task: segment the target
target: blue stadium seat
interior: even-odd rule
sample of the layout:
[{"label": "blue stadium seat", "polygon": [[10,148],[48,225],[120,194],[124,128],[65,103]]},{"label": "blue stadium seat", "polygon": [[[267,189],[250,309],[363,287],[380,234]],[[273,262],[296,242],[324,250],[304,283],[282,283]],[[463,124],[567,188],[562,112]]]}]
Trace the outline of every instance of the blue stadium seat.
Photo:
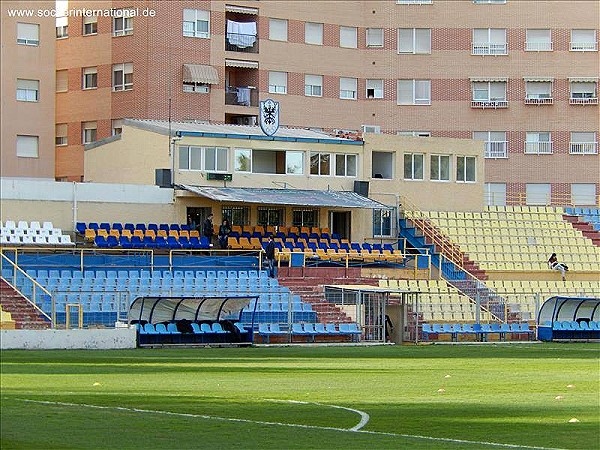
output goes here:
[{"label": "blue stadium seat", "polygon": [[79,234],[84,235],[87,228],[86,224],[82,222],[77,222],[76,225],[76,230]]}]

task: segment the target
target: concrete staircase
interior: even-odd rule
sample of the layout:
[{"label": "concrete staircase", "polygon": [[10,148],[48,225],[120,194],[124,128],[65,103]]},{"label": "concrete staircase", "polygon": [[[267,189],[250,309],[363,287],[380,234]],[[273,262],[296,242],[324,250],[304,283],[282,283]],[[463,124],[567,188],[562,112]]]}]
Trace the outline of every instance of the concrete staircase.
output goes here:
[{"label": "concrete staircase", "polygon": [[585,221],[581,221],[579,216],[563,215],[563,219],[569,222],[576,229],[580,230],[584,236],[591,240],[594,245],[600,246],[600,233],[589,223]]},{"label": "concrete staircase", "polygon": [[300,276],[292,274],[288,274],[285,276],[279,276],[278,280],[281,285],[288,287],[293,294],[299,295],[303,302],[311,304],[313,309],[316,313],[318,322],[323,323],[348,323],[353,321],[348,315],[334,304],[327,301],[325,297],[324,290],[324,285],[367,285],[378,286],[378,279],[361,277],[355,273],[348,274],[348,276],[344,276],[343,269],[330,268],[312,269],[309,276]]},{"label": "concrete staircase", "polygon": [[4,279],[0,279],[0,303],[3,310],[10,313],[12,318],[15,322],[15,329],[46,329],[50,328],[51,323],[39,310],[24,297],[20,294],[9,284]]}]

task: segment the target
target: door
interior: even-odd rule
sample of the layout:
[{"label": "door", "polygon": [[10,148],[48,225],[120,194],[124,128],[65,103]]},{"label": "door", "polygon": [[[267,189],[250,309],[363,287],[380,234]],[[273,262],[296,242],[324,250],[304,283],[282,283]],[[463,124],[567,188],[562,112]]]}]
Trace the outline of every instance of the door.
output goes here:
[{"label": "door", "polygon": [[330,211],[330,221],[329,225],[331,232],[339,235],[341,239],[346,239],[350,240],[350,230],[351,212],[347,211]]},{"label": "door", "polygon": [[200,228],[200,232],[203,223],[206,218],[212,212],[211,208],[207,207],[187,207],[186,213],[187,219],[187,223],[192,230]]}]

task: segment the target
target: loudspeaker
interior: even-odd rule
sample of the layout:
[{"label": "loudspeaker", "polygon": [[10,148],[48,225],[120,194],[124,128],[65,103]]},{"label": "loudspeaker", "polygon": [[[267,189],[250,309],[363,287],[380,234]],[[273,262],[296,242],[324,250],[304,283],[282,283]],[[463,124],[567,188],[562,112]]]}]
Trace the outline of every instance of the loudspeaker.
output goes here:
[{"label": "loudspeaker", "polygon": [[171,169],[155,169],[155,184],[162,188],[169,188],[173,187],[171,177]]},{"label": "loudspeaker", "polygon": [[354,181],[354,192],[365,197],[368,197],[369,193],[369,182],[367,181]]}]

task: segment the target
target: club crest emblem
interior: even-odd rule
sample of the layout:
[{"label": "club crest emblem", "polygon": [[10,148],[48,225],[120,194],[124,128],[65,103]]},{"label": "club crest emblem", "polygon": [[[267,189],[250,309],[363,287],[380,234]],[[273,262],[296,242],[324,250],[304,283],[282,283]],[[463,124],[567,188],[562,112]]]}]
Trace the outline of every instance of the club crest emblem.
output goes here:
[{"label": "club crest emblem", "polygon": [[260,110],[259,123],[262,130],[266,135],[271,136],[275,134],[279,127],[279,102],[274,101],[271,99],[267,99],[261,102],[260,100],[259,112]]}]

